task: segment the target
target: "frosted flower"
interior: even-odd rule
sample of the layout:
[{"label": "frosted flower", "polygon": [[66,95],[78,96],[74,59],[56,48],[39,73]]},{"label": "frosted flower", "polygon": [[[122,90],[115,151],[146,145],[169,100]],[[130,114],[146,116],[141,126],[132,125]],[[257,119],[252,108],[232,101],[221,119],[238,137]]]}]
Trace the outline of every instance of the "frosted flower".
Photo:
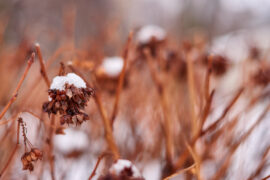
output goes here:
[{"label": "frosted flower", "polygon": [[109,172],[115,175],[122,175],[124,174],[130,176],[134,178],[140,178],[142,177],[139,171],[135,166],[136,165],[133,165],[131,161],[122,159],[118,159],[116,163],[113,164],[109,171],[111,171]]},{"label": "frosted flower", "polygon": [[109,173],[104,176],[101,176],[97,179],[100,180],[109,180],[107,179],[114,180],[145,180],[141,175],[139,171],[129,160],[119,159],[118,159],[116,163],[113,164],[109,170]]},{"label": "frosted flower", "polygon": [[50,89],[61,90],[65,90],[65,84],[73,85],[78,88],[86,88],[86,84],[83,79],[74,73],[69,73],[65,76],[56,76],[53,80],[51,84]]},{"label": "frosted flower", "polygon": [[65,76],[57,76],[54,78],[49,90],[48,91],[49,97],[49,101],[43,104],[43,111],[49,114],[55,114],[59,113],[61,115],[60,119],[60,123],[63,124],[67,123],[68,124],[80,124],[84,121],[88,119],[88,115],[81,111],[85,108],[89,100],[91,95],[93,95],[93,89],[86,87],[86,83],[77,75],[73,73],[70,73]]},{"label": "frosted flower", "polygon": [[143,27],[138,31],[137,35],[137,39],[139,43],[143,44],[147,44],[151,42],[153,38],[157,41],[161,41],[165,40],[166,36],[166,32],[161,28],[155,25],[148,25]]},{"label": "frosted flower", "polygon": [[114,56],[116,57],[108,57],[104,58],[103,62],[101,66],[104,71],[105,74],[111,77],[115,77],[119,76],[123,68],[124,62],[122,57]]}]

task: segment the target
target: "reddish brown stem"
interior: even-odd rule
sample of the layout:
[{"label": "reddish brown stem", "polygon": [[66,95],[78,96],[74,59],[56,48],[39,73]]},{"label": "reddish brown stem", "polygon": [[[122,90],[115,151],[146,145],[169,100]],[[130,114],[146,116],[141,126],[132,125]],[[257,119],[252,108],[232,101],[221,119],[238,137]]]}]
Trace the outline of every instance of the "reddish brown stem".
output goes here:
[{"label": "reddish brown stem", "polygon": [[[54,166],[54,157],[53,152],[54,146],[53,142],[54,128],[53,129],[55,122],[55,117],[53,114],[50,119],[50,127],[48,140],[49,150],[49,160],[50,166],[51,176],[53,180],[55,179]],[[42,55],[40,48],[40,46],[37,42],[35,46],[37,52],[40,65],[40,69],[41,74],[45,81],[48,88],[50,88],[50,80],[49,80],[45,66]]]},{"label": "reddish brown stem", "polygon": [[0,120],[1,120],[9,108],[14,102],[16,99],[18,95],[19,90],[23,82],[26,77],[26,75],[27,75],[30,68],[33,62],[35,57],[35,53],[32,53],[32,54],[28,61],[28,64],[23,74],[23,75],[20,80],[14,92],[13,93],[12,97],[5,107],[4,108],[0,114]]},{"label": "reddish brown stem", "polygon": [[270,175],[267,176],[263,178],[262,179],[262,180],[266,180],[270,178]]},{"label": "reddish brown stem", "polygon": [[187,56],[187,71],[188,85],[190,106],[191,112],[192,134],[193,138],[197,134],[199,129],[196,112],[195,113],[196,99],[195,85],[194,80],[194,70],[193,59],[191,57],[191,53],[188,53]]},{"label": "reddish brown stem", "polygon": [[50,81],[47,75],[47,72],[46,71],[44,62],[41,51],[40,46],[37,42],[35,45],[35,46],[37,53],[40,65],[41,71],[40,69],[41,74],[43,77],[48,87],[50,87]]},{"label": "reddish brown stem", "polygon": [[[243,88],[241,88],[230,102],[227,106],[223,112],[223,114],[219,117],[217,121],[216,121],[206,129],[196,136],[191,140],[190,145],[193,146],[199,138],[204,136],[207,132],[214,130],[217,126],[225,117],[232,107],[236,102],[239,98],[243,91]],[[177,169],[181,168],[181,167],[185,161],[188,157],[189,154],[187,149],[185,148],[184,152],[182,154],[178,159],[175,165],[176,170]]]},{"label": "reddish brown stem", "polygon": [[54,165],[54,158],[53,151],[54,147],[53,138],[54,132],[53,134],[54,130],[54,127],[53,129],[55,122],[55,117],[53,114],[50,119],[51,121],[49,133],[48,143],[49,145],[49,154],[48,152],[49,158],[50,168],[52,180],[56,179],[55,178]]},{"label": "reddish brown stem", "polygon": [[239,141],[232,145],[228,154],[228,157],[226,157],[225,161],[221,167],[217,172],[212,179],[215,180],[217,180],[221,178],[226,172],[233,156],[233,155],[236,151],[240,145],[242,143],[247,139],[254,130],[264,118],[267,114],[270,108],[270,105],[267,105],[267,106],[257,120],[245,134],[241,137]]},{"label": "reddish brown stem", "polygon": [[124,52],[123,57],[124,63],[123,68],[119,77],[117,89],[116,96],[112,113],[111,120],[111,125],[113,128],[113,124],[115,119],[117,115],[119,102],[120,98],[120,95],[122,91],[124,82],[125,74],[127,66],[128,60],[129,51],[130,45],[133,37],[133,33],[132,31],[129,35],[126,46]]},{"label": "reddish brown stem", "polygon": [[243,93],[244,89],[245,88],[240,88],[240,89],[231,101],[228,106],[227,106],[223,112],[222,116],[219,119],[213,123],[207,128],[203,131],[202,131],[201,135],[203,135],[207,132],[216,128],[221,122],[225,117],[229,111],[237,101],[242,93]]},{"label": "reddish brown stem", "polygon": [[7,169],[13,158],[17,150],[19,143],[19,139],[20,127],[20,123],[18,120],[17,129],[17,139],[16,144],[12,152],[11,153],[10,157],[9,157],[7,162],[2,170],[0,174],[0,178],[2,177],[4,173]]},{"label": "reddish brown stem", "polygon": [[208,101],[209,97],[209,93],[210,81],[210,77],[212,73],[212,62],[213,56],[210,55],[208,58],[209,59],[208,64],[208,68],[206,73],[205,84],[205,100]]},{"label": "reddish brown stem", "polygon": [[109,153],[102,153],[98,158],[98,159],[94,168],[88,180],[90,180],[96,175],[96,171],[101,161],[105,156],[110,155]]},{"label": "reddish brown stem", "polygon": [[256,178],[261,172],[264,168],[267,162],[267,155],[269,154],[270,150],[270,146],[268,146],[264,152],[263,156],[261,160],[254,173],[252,173],[248,179],[248,180],[252,180]]},{"label": "reddish brown stem", "polygon": [[151,54],[149,49],[144,49],[144,53],[146,57],[147,63],[148,66],[153,80],[157,90],[158,94],[160,98],[163,111],[164,119],[164,124],[163,122],[165,136],[166,140],[166,157],[168,164],[172,165],[173,151],[173,143],[172,128],[171,119],[169,118],[168,107],[167,98],[164,91],[164,87],[158,76],[155,70],[153,62],[153,58]]}]

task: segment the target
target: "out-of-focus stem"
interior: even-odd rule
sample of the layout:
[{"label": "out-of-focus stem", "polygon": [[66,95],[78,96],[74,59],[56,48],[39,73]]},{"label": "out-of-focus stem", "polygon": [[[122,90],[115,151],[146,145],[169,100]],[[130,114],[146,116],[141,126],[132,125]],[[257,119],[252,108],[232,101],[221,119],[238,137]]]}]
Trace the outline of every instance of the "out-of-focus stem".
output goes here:
[{"label": "out-of-focus stem", "polygon": [[23,74],[23,75],[20,80],[14,92],[13,93],[12,97],[8,103],[4,108],[0,114],[0,120],[1,120],[9,108],[14,102],[16,99],[18,95],[18,92],[26,76],[27,75],[30,68],[33,62],[35,57],[35,53],[32,53],[32,54],[28,61],[28,64]]},{"label": "out-of-focus stem", "polygon": [[119,77],[117,89],[116,96],[112,113],[111,120],[111,125],[113,128],[113,124],[115,119],[117,115],[119,102],[121,92],[122,92],[124,82],[125,74],[127,66],[129,50],[130,46],[133,37],[133,33],[132,31],[129,35],[126,46],[124,52],[123,57],[124,63],[123,68]]},{"label": "out-of-focus stem", "polygon": [[20,123],[18,120],[17,129],[17,139],[16,144],[12,152],[11,153],[10,157],[9,157],[7,162],[4,167],[0,173],[0,178],[2,177],[4,173],[7,169],[13,158],[17,150],[19,143],[19,139],[20,127]]},{"label": "out-of-focus stem", "polygon": [[48,87],[50,87],[50,81],[47,75],[47,74],[44,62],[41,51],[40,46],[37,42],[35,45],[35,46],[37,53],[40,65],[41,71],[40,69],[41,74],[43,77]]},{"label": "out-of-focus stem", "polygon": [[195,110],[196,103],[196,99],[194,83],[194,73],[193,71],[194,69],[192,60],[191,55],[189,52],[187,55],[187,73],[188,83],[189,97],[191,113],[192,132],[192,137],[195,137],[199,129],[198,122]]},{"label": "out-of-focus stem", "polygon": [[172,128],[172,124],[171,120],[169,116],[168,109],[168,105],[167,98],[165,93],[163,84],[162,83],[158,77],[154,67],[153,61],[153,57],[151,56],[150,51],[149,49],[144,49],[144,53],[146,57],[147,63],[148,66],[153,80],[158,92],[158,94],[160,98],[163,111],[164,118],[164,122],[163,124],[165,133],[166,143],[166,158],[168,163],[172,165],[173,151],[174,150],[173,143]]}]

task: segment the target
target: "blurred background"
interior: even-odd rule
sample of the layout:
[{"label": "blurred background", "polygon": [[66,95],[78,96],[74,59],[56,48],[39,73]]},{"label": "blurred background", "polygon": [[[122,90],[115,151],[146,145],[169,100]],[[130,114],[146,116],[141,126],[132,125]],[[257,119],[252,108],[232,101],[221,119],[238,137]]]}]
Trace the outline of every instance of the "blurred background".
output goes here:
[{"label": "blurred background", "polygon": [[[48,75],[50,80],[57,74],[60,61],[64,62],[80,60],[84,61],[99,62],[106,56],[121,56],[130,30],[136,33],[141,27],[151,24],[157,25],[166,31],[167,37],[177,51],[181,43],[187,40],[192,42],[203,41],[205,48],[203,52],[223,55],[230,60],[231,69],[222,77],[214,78],[212,86],[216,90],[215,98],[213,103],[215,107],[205,124],[208,125],[220,116],[229,101],[248,79],[249,75],[243,67],[246,59],[250,57],[250,49],[254,47],[260,50],[264,61],[269,64],[268,57],[270,45],[270,0],[264,0],[92,0],[48,0],[44,1],[30,0],[0,0],[0,104],[1,110],[9,100],[22,74],[29,55],[34,49],[34,43],[39,42],[45,62],[49,62]],[[161,107],[158,106],[158,96],[154,89],[148,70],[144,67],[140,67],[131,72],[128,87],[123,93],[119,115],[114,125],[114,137],[123,157],[132,160],[147,180],[157,180],[164,177],[164,142],[159,142],[163,130],[161,126],[154,122],[163,120]],[[91,172],[101,151],[105,149],[106,143],[103,137],[104,134],[100,117],[92,99],[86,110],[92,120],[79,127],[67,127],[65,131],[66,135],[58,135],[54,137],[56,163],[55,170],[55,179],[87,179]],[[47,114],[42,114],[41,108],[43,102],[47,100],[47,88],[39,74],[39,64],[35,63],[21,91],[22,96],[17,99],[13,107],[7,112],[5,119],[13,118],[14,114],[21,112],[27,124],[29,138],[34,145],[45,148],[45,128],[37,132],[41,119],[48,120]],[[266,148],[269,148],[269,122],[265,121],[249,139],[249,140],[236,151],[232,164],[222,179],[247,179],[260,162],[260,158]],[[175,160],[183,151],[184,142],[182,138],[177,139],[181,133],[181,127],[187,131],[191,129],[187,119],[190,118],[187,97],[187,83],[169,79],[168,91],[172,94],[169,98],[171,112],[173,121],[179,123],[174,127],[175,145]],[[269,93],[269,88],[262,87],[262,91],[254,90],[250,86],[246,93],[226,120],[230,121],[236,114],[239,119],[239,126],[234,130],[236,140],[249,129],[258,117],[269,100],[269,95],[248,112],[241,111],[253,95],[258,92]],[[20,150],[5,178],[10,179],[50,179],[49,163],[37,166],[37,171],[30,173],[21,170],[20,156],[24,150]],[[216,150],[211,158],[202,165],[201,172],[202,179],[208,179],[217,172],[217,168],[224,160],[223,155],[229,151],[222,149],[230,143],[218,144]],[[114,94],[101,88],[103,102],[106,109],[111,112],[114,98]],[[15,138],[7,136],[13,140],[0,147],[0,159],[1,169],[9,153],[5,148],[10,148],[16,142]],[[204,78],[200,73],[206,69],[201,67],[195,70],[196,82],[199,86],[203,84]],[[207,138],[197,144],[198,152],[206,150],[207,145],[201,145],[212,138]],[[261,178],[269,174],[269,157],[266,168],[257,178]],[[7,131],[11,124],[0,126],[1,137]],[[197,179],[189,175],[181,175],[174,179]],[[191,165],[192,158],[190,157],[181,168]],[[253,60],[247,64],[248,69],[255,67]],[[90,70],[82,68],[85,75],[89,75]],[[80,55],[76,56],[73,53],[75,47]],[[103,172],[101,167],[97,173]],[[270,119],[268,114],[265,119]]]}]

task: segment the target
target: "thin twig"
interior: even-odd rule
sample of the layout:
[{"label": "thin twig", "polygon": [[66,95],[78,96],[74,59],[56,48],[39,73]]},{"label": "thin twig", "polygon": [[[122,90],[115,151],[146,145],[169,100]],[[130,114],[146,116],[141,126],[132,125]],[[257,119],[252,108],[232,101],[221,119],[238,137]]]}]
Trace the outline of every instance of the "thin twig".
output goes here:
[{"label": "thin twig", "polygon": [[270,150],[270,146],[268,146],[264,152],[261,160],[259,164],[254,172],[255,173],[252,173],[248,179],[248,180],[252,180],[256,178],[261,172],[264,168],[267,162],[267,155],[269,154]]},{"label": "thin twig", "polygon": [[263,178],[262,179],[262,180],[266,180],[270,178],[270,173],[269,175]]},{"label": "thin twig", "polygon": [[[237,101],[242,93],[243,93],[244,89],[245,88],[240,88],[240,89],[232,99],[225,109],[220,117],[211,125],[199,134],[193,138],[192,139],[190,143],[191,146],[193,146],[199,138],[203,137],[207,132],[214,130],[217,126],[225,117],[232,107]],[[178,159],[175,165],[176,170],[177,169],[181,167],[187,158],[189,154],[187,149],[185,148],[184,152],[182,154]]]},{"label": "thin twig", "polygon": [[199,129],[196,112],[195,113],[196,100],[195,87],[194,78],[194,74],[193,69],[194,71],[193,62],[193,61],[191,57],[191,53],[188,53],[187,56],[187,67],[188,83],[189,97],[191,113],[192,132],[192,136],[195,137]]},{"label": "thin twig", "polygon": [[49,151],[48,153],[49,157],[50,168],[52,180],[56,179],[55,178],[54,165],[54,157],[53,153],[54,145],[53,141],[54,129],[53,127],[55,123],[55,117],[53,114],[50,118],[50,122],[51,122],[50,124],[49,137],[48,139]]},{"label": "thin twig", "polygon": [[20,80],[14,92],[13,93],[12,97],[6,106],[5,106],[0,115],[0,120],[1,120],[9,108],[14,102],[17,98],[19,90],[23,82],[26,77],[26,75],[27,75],[30,68],[33,62],[35,57],[35,53],[32,53],[31,56],[28,61],[28,64],[23,74],[23,75]]},{"label": "thin twig", "polygon": [[40,68],[41,75],[43,76],[43,77],[48,87],[50,87],[50,81],[47,75],[47,72],[46,71],[44,62],[41,51],[40,46],[37,42],[35,45],[35,46],[37,53],[40,65],[41,70]]},{"label": "thin twig", "polygon": [[128,37],[127,44],[126,44],[123,56],[124,64],[121,73],[119,77],[117,88],[116,96],[112,113],[111,120],[111,125],[113,128],[113,124],[115,119],[117,115],[119,102],[121,92],[122,92],[124,82],[125,74],[127,66],[128,60],[129,51],[131,42],[133,38],[133,32],[130,32],[129,36]]},{"label": "thin twig", "polygon": [[187,147],[187,148],[191,155],[196,165],[195,172],[196,170],[197,179],[199,180],[201,179],[200,174],[200,163],[201,163],[199,158],[195,151],[195,148],[193,151],[193,148],[189,145],[187,141],[185,139],[185,144]]},{"label": "thin twig", "polygon": [[270,105],[267,105],[267,106],[257,120],[245,134],[241,137],[239,141],[232,145],[228,154],[228,157],[226,157],[225,161],[221,167],[217,172],[212,179],[215,180],[217,180],[221,178],[226,172],[233,156],[233,155],[236,151],[240,145],[240,144],[244,142],[254,130],[264,118],[267,114],[270,108]]},{"label": "thin twig", "polygon": [[13,158],[17,150],[19,144],[19,140],[20,126],[20,122],[18,119],[17,130],[17,141],[15,146],[12,152],[11,153],[10,157],[9,157],[7,162],[2,170],[0,174],[0,178],[2,177],[4,173],[7,169]]},{"label": "thin twig", "polygon": [[[48,141],[49,149],[49,153],[48,151],[49,156],[49,160],[50,166],[51,176],[53,180],[55,179],[54,164],[54,157],[53,152],[54,146],[53,142],[54,128],[53,129],[55,122],[55,117],[53,114],[50,118],[50,125]],[[40,48],[40,46],[37,42],[35,46],[39,58],[40,68],[41,68],[40,70],[41,74],[45,81],[48,89],[49,87],[50,89],[50,81],[48,77],[47,73],[43,59]]]},{"label": "thin twig", "polygon": [[169,118],[168,107],[167,98],[165,94],[164,87],[164,86],[160,80],[155,70],[153,62],[153,58],[151,54],[149,49],[144,49],[144,53],[146,57],[148,68],[149,66],[150,73],[153,81],[155,85],[158,92],[158,94],[160,98],[163,112],[164,118],[164,123],[163,123],[166,141],[166,156],[167,162],[168,164],[172,164],[173,152],[173,145],[172,126],[171,119]]},{"label": "thin twig", "polygon": [[101,161],[105,156],[110,155],[112,154],[108,153],[102,153],[98,158],[98,159],[94,168],[89,178],[89,180],[90,180],[96,175],[96,171]]},{"label": "thin twig", "polygon": [[223,112],[223,113],[219,119],[217,120],[204,130],[202,131],[201,135],[203,135],[207,132],[216,128],[221,122],[225,117],[229,111],[237,101],[242,93],[243,93],[244,89],[245,88],[240,88],[236,94],[230,102],[228,106],[227,106]]},{"label": "thin twig", "polygon": [[209,91],[210,83],[210,79],[212,72],[212,62],[213,56],[211,55],[207,58],[209,59],[208,62],[208,66],[206,74],[205,83],[205,100],[208,101],[209,97]]},{"label": "thin twig", "polygon": [[163,179],[164,180],[168,180],[183,173],[193,169],[196,165],[197,164],[194,164],[184,169],[180,170],[177,172]]}]

